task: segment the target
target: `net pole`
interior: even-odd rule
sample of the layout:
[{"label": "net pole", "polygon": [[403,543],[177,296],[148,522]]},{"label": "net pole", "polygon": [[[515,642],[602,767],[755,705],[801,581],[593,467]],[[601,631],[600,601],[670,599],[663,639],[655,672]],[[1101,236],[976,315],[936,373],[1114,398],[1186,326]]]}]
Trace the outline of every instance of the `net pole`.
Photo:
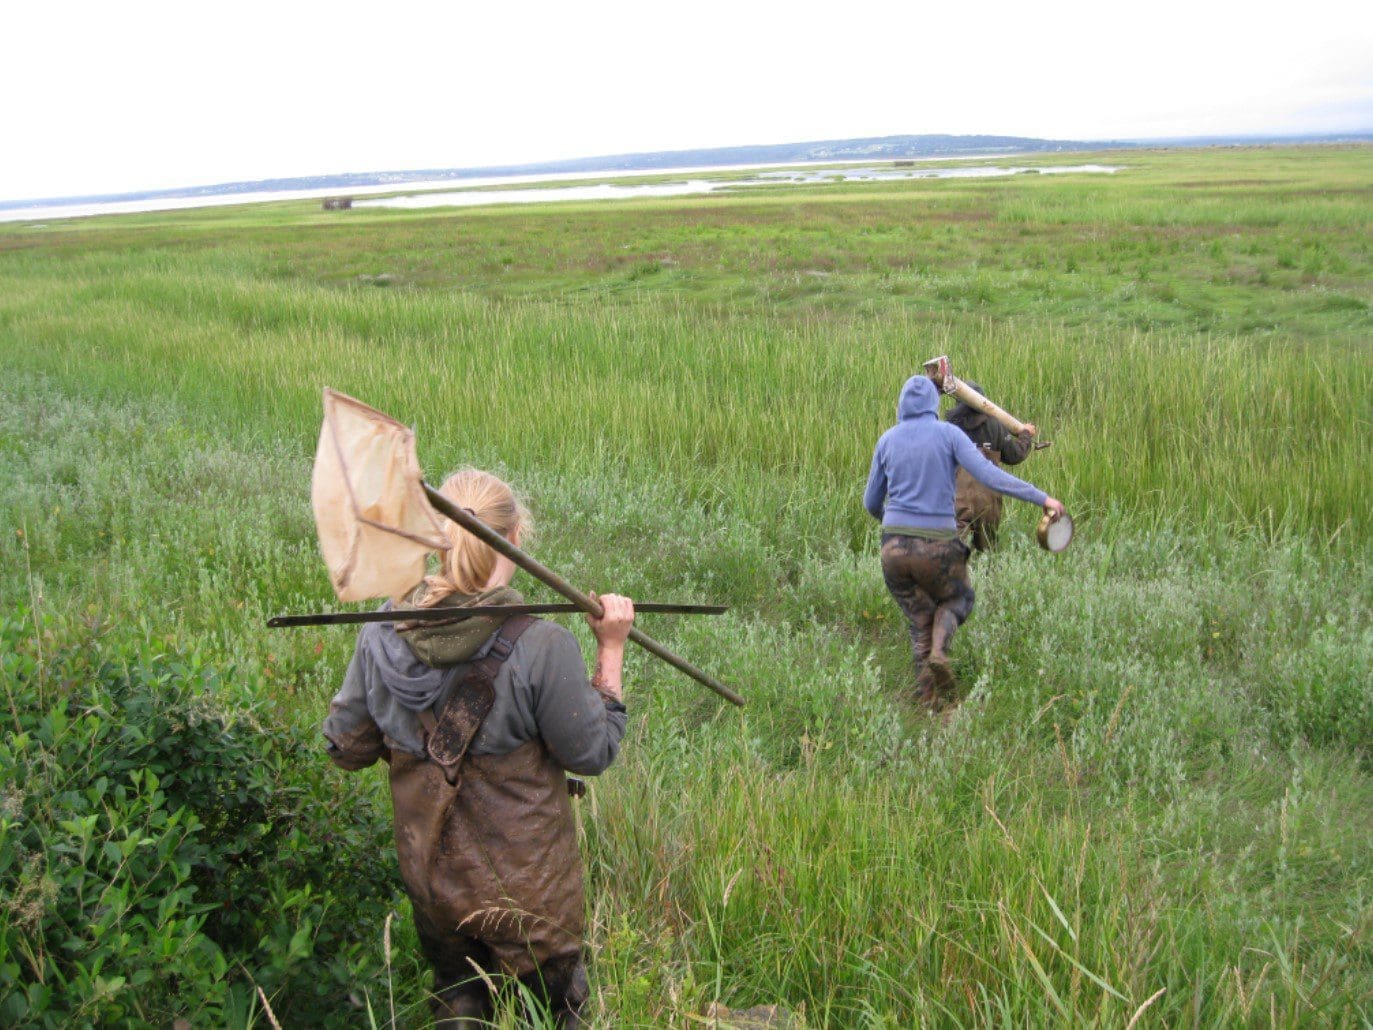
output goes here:
[{"label": "net pole", "polygon": [[[378,623],[421,622],[449,622],[490,615],[553,614],[580,613],[583,609],[570,602],[549,603],[487,605],[352,612],[331,612],[274,616],[267,621],[268,628],[290,628]],[[728,610],[726,606],[645,602],[635,602],[635,614],[672,614],[705,615],[721,614]]]},{"label": "net pole", "polygon": [[[582,610],[599,619],[604,613],[602,607],[592,598],[487,525],[469,511],[456,505],[427,483],[422,483],[425,495],[436,510],[458,524],[531,575],[574,603]],[[745,702],[741,696],[721,682],[685,660],[635,627],[630,627],[629,638],[646,650],[735,705],[742,707]]]}]

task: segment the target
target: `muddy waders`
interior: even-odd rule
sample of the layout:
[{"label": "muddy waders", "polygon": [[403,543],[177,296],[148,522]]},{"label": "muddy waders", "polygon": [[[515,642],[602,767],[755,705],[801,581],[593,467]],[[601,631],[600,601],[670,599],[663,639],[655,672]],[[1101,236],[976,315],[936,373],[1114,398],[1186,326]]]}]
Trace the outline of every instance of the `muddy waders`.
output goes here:
[{"label": "muddy waders", "polygon": [[485,1027],[495,1011],[490,985],[512,977],[545,1005],[561,1027],[576,1027],[589,990],[583,958],[584,890],[568,778],[538,737],[508,753],[473,755],[467,750],[490,707],[492,682],[523,631],[535,620],[518,615],[505,623],[488,655],[468,667],[440,712],[425,714],[427,759],[392,751],[390,774],[400,871],[412,904],[421,948],[434,969],[433,1013],[439,1026]]},{"label": "muddy waders", "polygon": [[[965,469],[958,467],[955,479],[955,515],[960,536],[970,541],[972,548],[980,552],[988,552],[996,546],[1003,507],[1002,495],[976,480]],[[984,444],[979,448],[982,455],[1000,468],[1000,455],[988,445]]]},{"label": "muddy waders", "polygon": [[950,669],[948,652],[954,635],[973,610],[975,594],[967,578],[967,560],[971,550],[958,538],[935,540],[897,534],[883,534],[881,556],[884,581],[908,621],[916,672],[915,696],[919,702],[935,713],[956,702],[956,682]]}]

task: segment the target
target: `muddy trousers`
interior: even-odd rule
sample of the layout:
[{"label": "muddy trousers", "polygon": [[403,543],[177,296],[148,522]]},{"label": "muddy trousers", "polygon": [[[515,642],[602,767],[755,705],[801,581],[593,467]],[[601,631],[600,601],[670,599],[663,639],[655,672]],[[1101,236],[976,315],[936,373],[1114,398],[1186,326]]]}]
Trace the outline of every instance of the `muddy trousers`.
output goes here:
[{"label": "muddy trousers", "polygon": [[960,539],[934,540],[894,534],[883,534],[881,556],[884,581],[907,619],[916,670],[916,697],[925,704],[935,708],[953,699],[955,685],[948,667],[948,648],[957,629],[972,612],[975,594],[966,574],[970,550]]},{"label": "muddy trousers", "polygon": [[[434,995],[431,1004],[436,1026],[449,1029],[486,1027],[493,1017],[496,999],[490,990],[493,985],[499,993],[511,980],[500,973],[488,947],[479,940],[455,934],[436,939],[420,927],[420,942],[424,954],[434,968]],[[528,995],[544,1006],[559,1026],[573,1030],[581,1025],[580,1012],[589,994],[587,972],[580,954],[554,958],[530,972],[514,978]]]}]

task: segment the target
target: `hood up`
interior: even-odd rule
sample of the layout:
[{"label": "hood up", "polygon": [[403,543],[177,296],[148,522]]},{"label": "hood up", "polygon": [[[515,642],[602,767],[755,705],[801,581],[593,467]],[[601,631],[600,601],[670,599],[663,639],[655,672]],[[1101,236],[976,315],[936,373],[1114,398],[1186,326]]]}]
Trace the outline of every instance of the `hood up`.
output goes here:
[{"label": "hood up", "polygon": [[939,392],[933,381],[921,373],[908,379],[901,392],[898,404],[897,415],[900,421],[935,415],[939,404]]},{"label": "hood up", "polygon": [[[498,616],[480,616],[444,624],[408,622],[366,624],[360,635],[360,645],[373,661],[389,691],[402,706],[413,711],[422,711],[430,707],[441,692],[448,668],[478,657],[505,620]],[[521,603],[521,595],[506,586],[472,596],[455,595],[439,607]],[[395,609],[402,616],[406,605]],[[381,610],[391,610],[390,601]]]}]

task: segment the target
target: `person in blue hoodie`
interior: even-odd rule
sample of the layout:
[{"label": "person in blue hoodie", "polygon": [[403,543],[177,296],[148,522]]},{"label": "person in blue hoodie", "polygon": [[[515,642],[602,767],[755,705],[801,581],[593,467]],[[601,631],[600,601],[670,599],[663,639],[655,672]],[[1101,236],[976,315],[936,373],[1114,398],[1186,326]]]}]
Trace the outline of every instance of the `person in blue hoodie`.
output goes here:
[{"label": "person in blue hoodie", "polygon": [[960,427],[938,419],[939,391],[926,375],[915,375],[905,382],[898,401],[897,423],[877,441],[864,498],[865,509],[882,523],[881,561],[885,583],[908,621],[916,669],[916,697],[934,712],[954,701],[955,681],[950,668],[948,650],[954,634],[972,611],[975,595],[967,574],[968,546],[958,537],[955,513],[955,478],[958,467],[992,490],[1042,507],[1053,517],[1063,514],[1063,505],[1038,488],[1006,472],[987,460]]}]

